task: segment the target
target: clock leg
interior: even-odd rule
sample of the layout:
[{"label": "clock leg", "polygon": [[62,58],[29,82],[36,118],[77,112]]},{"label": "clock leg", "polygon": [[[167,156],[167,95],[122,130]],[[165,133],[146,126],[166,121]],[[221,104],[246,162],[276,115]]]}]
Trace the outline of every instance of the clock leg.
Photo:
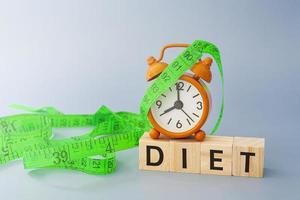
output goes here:
[{"label": "clock leg", "polygon": [[153,128],[149,133],[150,137],[153,139],[158,139],[160,135],[160,134],[157,130]]},{"label": "clock leg", "polygon": [[205,137],[206,135],[204,131],[201,130],[195,133],[195,140],[200,141],[202,141]]}]

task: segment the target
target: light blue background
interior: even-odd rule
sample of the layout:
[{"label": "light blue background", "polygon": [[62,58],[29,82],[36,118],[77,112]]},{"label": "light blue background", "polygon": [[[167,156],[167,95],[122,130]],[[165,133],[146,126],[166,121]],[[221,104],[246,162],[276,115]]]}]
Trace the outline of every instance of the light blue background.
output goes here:
[{"label": "light blue background", "polygon": [[[7,108],[10,103],[18,103],[35,107],[54,106],[66,113],[93,113],[102,105],[106,105],[114,111],[139,111],[139,103],[148,85],[145,80],[146,58],[151,55],[158,56],[160,48],[165,44],[180,42],[189,43],[196,39],[204,39],[214,43],[221,49],[225,78],[225,106],[224,119],[218,132],[219,135],[266,137],[265,178],[261,179],[138,171],[137,149],[132,149],[118,154],[119,163],[117,172],[107,176],[93,176],[66,170],[41,170],[30,172],[24,170],[21,161],[15,162],[0,168],[0,189],[1,199],[157,199],[165,198],[176,199],[295,199],[299,191],[299,147],[299,111],[300,92],[299,88],[300,72],[299,64],[300,1],[217,1],[213,0],[203,1],[64,1],[13,1],[0,1],[0,111],[2,116],[19,112]],[[209,86],[213,95],[214,109],[206,127],[206,131],[212,126],[219,108],[220,90],[220,81],[216,64],[213,68],[213,81]],[[165,61],[171,61],[180,51],[168,50]],[[69,131],[65,132],[57,131],[66,136],[83,133]]]}]

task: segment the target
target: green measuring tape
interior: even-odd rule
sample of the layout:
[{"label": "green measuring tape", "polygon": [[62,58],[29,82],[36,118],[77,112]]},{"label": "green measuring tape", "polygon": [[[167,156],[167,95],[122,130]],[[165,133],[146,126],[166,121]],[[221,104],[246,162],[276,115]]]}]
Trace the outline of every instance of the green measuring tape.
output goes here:
[{"label": "green measuring tape", "polygon": [[[95,114],[87,115],[68,115],[64,114],[54,108],[50,107],[35,109],[23,106],[15,105],[12,107],[30,112],[33,114],[23,114],[5,117],[0,118],[0,164],[19,159],[23,159],[25,169],[46,168],[64,168],[76,170],[92,174],[107,174],[113,172],[116,168],[116,152],[134,147],[138,145],[139,139],[145,132],[151,130],[151,125],[147,118],[147,114],[151,106],[161,94],[171,86],[206,53],[211,55],[216,62],[221,76],[222,92],[222,96],[221,107],[218,118],[210,134],[215,133],[219,126],[222,118],[224,106],[224,80],[221,60],[218,48],[213,44],[206,41],[196,40],[189,46],[174,60],[169,65],[151,85],[147,90],[140,105],[140,114],[125,112],[113,112],[103,105]],[[73,127],[85,127],[88,126],[95,126],[93,130],[86,134],[65,139],[57,140],[52,139],[53,135],[52,128]]]}]

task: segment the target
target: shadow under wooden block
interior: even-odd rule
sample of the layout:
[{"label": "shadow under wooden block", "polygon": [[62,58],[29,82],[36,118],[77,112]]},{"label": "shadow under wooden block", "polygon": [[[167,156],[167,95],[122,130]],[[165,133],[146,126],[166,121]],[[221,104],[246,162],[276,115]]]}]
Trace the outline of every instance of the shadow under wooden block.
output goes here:
[{"label": "shadow under wooden block", "polygon": [[193,138],[187,138],[189,139],[184,139],[170,140],[170,171],[178,172],[195,173],[200,173],[200,143],[202,142],[197,141]]},{"label": "shadow under wooden block", "polygon": [[232,170],[232,155],[233,137],[219,136],[212,136],[208,135],[201,143],[201,174],[207,174],[224,175],[231,176]]},{"label": "shadow under wooden block", "polygon": [[147,170],[168,171],[169,171],[170,167],[170,146],[169,139],[165,138],[161,135],[160,138],[155,140],[149,137],[149,133],[147,132],[140,138],[139,143],[139,169]]},{"label": "shadow under wooden block", "polygon": [[265,143],[264,138],[254,138],[238,137],[234,137],[233,150],[233,175],[236,176],[260,177],[263,177],[264,163],[264,145]]}]

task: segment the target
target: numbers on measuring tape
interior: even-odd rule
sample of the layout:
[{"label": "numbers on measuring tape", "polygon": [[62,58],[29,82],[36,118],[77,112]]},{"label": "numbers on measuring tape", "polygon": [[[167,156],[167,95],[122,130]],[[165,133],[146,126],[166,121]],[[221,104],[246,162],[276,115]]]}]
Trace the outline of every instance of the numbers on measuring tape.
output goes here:
[{"label": "numbers on measuring tape", "polygon": [[[160,78],[155,80],[148,89],[141,102],[141,113],[137,114],[122,112],[116,113],[112,112],[107,108],[103,110],[102,108],[92,115],[66,115],[56,110],[55,112],[47,112],[49,109],[38,109],[46,112],[17,116],[0,118],[0,163],[6,163],[11,160],[24,157],[24,166],[28,168],[49,167],[54,167],[76,169],[87,173],[100,174],[104,174],[111,173],[116,167],[115,152],[133,147],[138,145],[140,137],[152,127],[145,118],[151,105],[155,103],[158,109],[162,107],[162,102],[158,100],[158,96],[167,89],[187,70],[191,67],[193,63],[201,57],[202,52],[211,53],[217,61],[218,65],[221,64],[219,52],[215,46],[205,41],[195,41],[167,67],[161,74]],[[96,125],[95,129],[88,134],[57,141],[52,141],[52,128],[57,127],[68,127],[89,126]],[[172,125],[181,128],[184,122],[173,120]],[[185,89],[184,84],[177,84],[177,90]],[[103,159],[91,159],[96,155],[103,155]],[[197,102],[197,110],[202,109],[202,102]],[[103,134],[108,134],[100,139],[94,138]],[[18,133],[21,137],[12,137],[14,133]],[[108,153],[112,155],[105,156]]]},{"label": "numbers on measuring tape", "polygon": [[189,61],[193,59],[193,55],[188,51],[185,51],[183,55],[184,59],[185,58]]},{"label": "numbers on measuring tape", "polygon": [[17,121],[0,120],[0,129],[1,127],[0,131],[2,131],[6,133],[9,133],[16,132],[17,128],[16,130],[15,123]]},{"label": "numbers on measuring tape", "polygon": [[195,42],[194,41],[192,45],[195,49],[196,50],[199,52],[203,52],[204,45],[202,45],[204,44],[198,41]]},{"label": "numbers on measuring tape", "polygon": [[174,63],[173,61],[172,68],[173,68],[177,71],[181,69],[183,66],[180,62],[176,61]]},{"label": "numbers on measuring tape", "polygon": [[86,158],[82,158],[81,160],[81,164],[83,167],[87,167],[87,159]]},{"label": "numbers on measuring tape", "polygon": [[101,166],[100,160],[92,160],[92,167],[95,168],[100,168]]},{"label": "numbers on measuring tape", "polygon": [[113,146],[112,148],[111,142],[109,142],[106,147],[106,152],[111,153],[113,152]]},{"label": "numbers on measuring tape", "polygon": [[165,71],[165,73],[164,71],[161,75],[163,80],[167,82],[167,81],[171,80],[171,78],[169,74]]},{"label": "numbers on measuring tape", "polygon": [[156,83],[153,83],[151,87],[153,93],[157,93],[159,90],[159,88]]},{"label": "numbers on measuring tape", "polygon": [[57,152],[53,152],[53,159],[54,157],[53,163],[56,164],[60,164],[66,162],[68,159],[68,154],[67,152],[63,150],[64,151]]},{"label": "numbers on measuring tape", "polygon": [[114,161],[110,160],[108,162],[108,166],[107,164],[108,168],[111,168],[109,169],[113,168],[113,162]]}]

